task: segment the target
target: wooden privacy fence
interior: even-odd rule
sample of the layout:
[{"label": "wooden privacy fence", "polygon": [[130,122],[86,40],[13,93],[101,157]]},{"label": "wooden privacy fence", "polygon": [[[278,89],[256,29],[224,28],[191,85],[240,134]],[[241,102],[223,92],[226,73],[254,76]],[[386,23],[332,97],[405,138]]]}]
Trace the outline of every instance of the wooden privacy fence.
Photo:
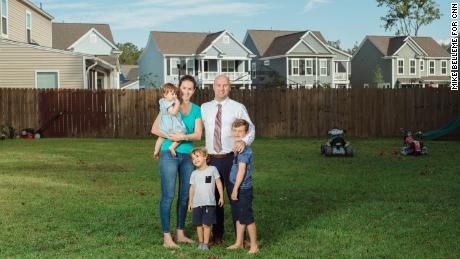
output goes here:
[{"label": "wooden privacy fence", "polygon": [[[346,129],[349,136],[377,137],[398,135],[401,127],[426,131],[438,128],[453,118],[460,115],[460,92],[447,89],[311,89],[275,89],[239,90],[232,90],[230,97],[245,104],[255,125],[258,136],[325,136],[330,127],[337,126]],[[9,122],[17,129],[28,128],[38,128],[59,112],[63,112],[63,116],[50,125],[45,134],[48,137],[149,137],[151,124],[159,110],[158,102],[160,95],[158,89],[92,91],[84,90],[62,90],[12,89],[0,89],[0,125]],[[195,93],[194,102],[201,104],[214,98],[211,89],[200,90]],[[459,131],[454,134],[460,136]]]}]

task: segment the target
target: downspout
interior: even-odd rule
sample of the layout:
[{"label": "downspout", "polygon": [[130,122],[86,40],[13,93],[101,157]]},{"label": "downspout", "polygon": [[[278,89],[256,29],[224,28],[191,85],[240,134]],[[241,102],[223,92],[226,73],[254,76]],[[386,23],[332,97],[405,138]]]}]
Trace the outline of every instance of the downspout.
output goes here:
[{"label": "downspout", "polygon": [[[89,77],[89,71],[94,67],[97,65],[97,61],[95,60],[94,59],[95,63],[90,66],[86,69],[86,74],[87,80]],[[89,84],[88,87],[86,88],[89,88]],[[86,81],[88,82],[88,80]]]}]

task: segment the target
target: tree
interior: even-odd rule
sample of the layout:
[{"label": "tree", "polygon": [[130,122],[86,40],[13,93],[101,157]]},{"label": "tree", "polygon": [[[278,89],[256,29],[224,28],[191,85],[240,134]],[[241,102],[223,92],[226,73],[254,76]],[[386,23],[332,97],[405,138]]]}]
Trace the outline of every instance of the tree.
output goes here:
[{"label": "tree", "polygon": [[137,65],[137,61],[143,50],[142,47],[140,50],[137,46],[132,43],[128,42],[124,43],[117,43],[117,47],[122,51],[123,51],[119,58],[120,64],[133,65]]},{"label": "tree", "polygon": [[345,51],[351,55],[355,55],[353,54],[358,50],[359,46],[357,41],[355,41],[354,45],[350,50],[350,48]]},{"label": "tree", "polygon": [[431,23],[435,20],[440,19],[441,15],[442,15],[438,6],[433,0],[376,0],[379,7],[385,6],[389,9],[387,15],[380,18],[384,22],[383,27],[387,30],[396,29],[396,35],[413,36],[417,36],[420,28]]},{"label": "tree", "polygon": [[374,71],[373,69],[373,77],[372,82],[377,88],[380,84],[384,83],[384,80],[381,68],[378,64],[375,69]]},{"label": "tree", "polygon": [[337,41],[328,41],[328,45],[329,45],[337,49],[341,50],[340,44],[341,44],[340,40],[335,40]]}]

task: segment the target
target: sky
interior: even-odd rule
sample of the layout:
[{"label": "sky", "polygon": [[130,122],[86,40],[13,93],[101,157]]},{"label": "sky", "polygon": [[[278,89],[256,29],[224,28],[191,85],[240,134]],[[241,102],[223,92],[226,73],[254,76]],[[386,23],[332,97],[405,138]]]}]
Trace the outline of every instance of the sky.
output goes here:
[{"label": "sky", "polygon": [[[380,19],[388,10],[384,7],[378,7],[375,0],[133,0],[129,1],[113,0],[76,0],[72,1],[52,0],[32,0],[37,6],[42,2],[43,9],[55,17],[53,22],[102,23],[110,24],[115,42],[131,42],[142,48],[146,45],[150,31],[171,31],[212,32],[227,30],[243,41],[247,29],[299,30],[319,30],[327,40],[335,41],[340,40],[342,48],[351,48],[355,42],[360,43],[366,35],[392,35],[395,31],[385,31]],[[450,42],[450,1],[444,0],[435,0],[442,13],[441,19],[421,28],[418,36],[430,36],[440,42]]]}]

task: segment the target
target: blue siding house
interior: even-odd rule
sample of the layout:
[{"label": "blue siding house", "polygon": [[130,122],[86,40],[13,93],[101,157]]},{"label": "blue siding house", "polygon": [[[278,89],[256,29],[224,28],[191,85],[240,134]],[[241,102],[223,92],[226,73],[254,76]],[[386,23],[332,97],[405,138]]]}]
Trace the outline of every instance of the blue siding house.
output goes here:
[{"label": "blue siding house", "polygon": [[321,33],[317,31],[289,31],[267,30],[248,30],[244,40],[244,45],[253,52],[256,56],[251,65],[253,84],[263,86],[273,85],[276,86],[285,85],[289,87],[307,87],[305,88],[318,87],[347,88],[351,85],[349,80],[350,72],[350,66],[349,66],[351,55],[328,45]]},{"label": "blue siding house", "polygon": [[240,87],[251,87],[252,84],[250,68],[251,60],[255,55],[241,43],[228,31],[222,31],[214,33],[182,32],[164,32],[154,31],[150,33],[147,45],[140,57],[138,61],[139,67],[139,79],[141,87],[158,87],[167,82],[177,84],[180,76],[187,74],[194,76],[198,83],[202,88],[211,86],[215,77],[220,74],[224,74],[229,77],[233,86]]}]

